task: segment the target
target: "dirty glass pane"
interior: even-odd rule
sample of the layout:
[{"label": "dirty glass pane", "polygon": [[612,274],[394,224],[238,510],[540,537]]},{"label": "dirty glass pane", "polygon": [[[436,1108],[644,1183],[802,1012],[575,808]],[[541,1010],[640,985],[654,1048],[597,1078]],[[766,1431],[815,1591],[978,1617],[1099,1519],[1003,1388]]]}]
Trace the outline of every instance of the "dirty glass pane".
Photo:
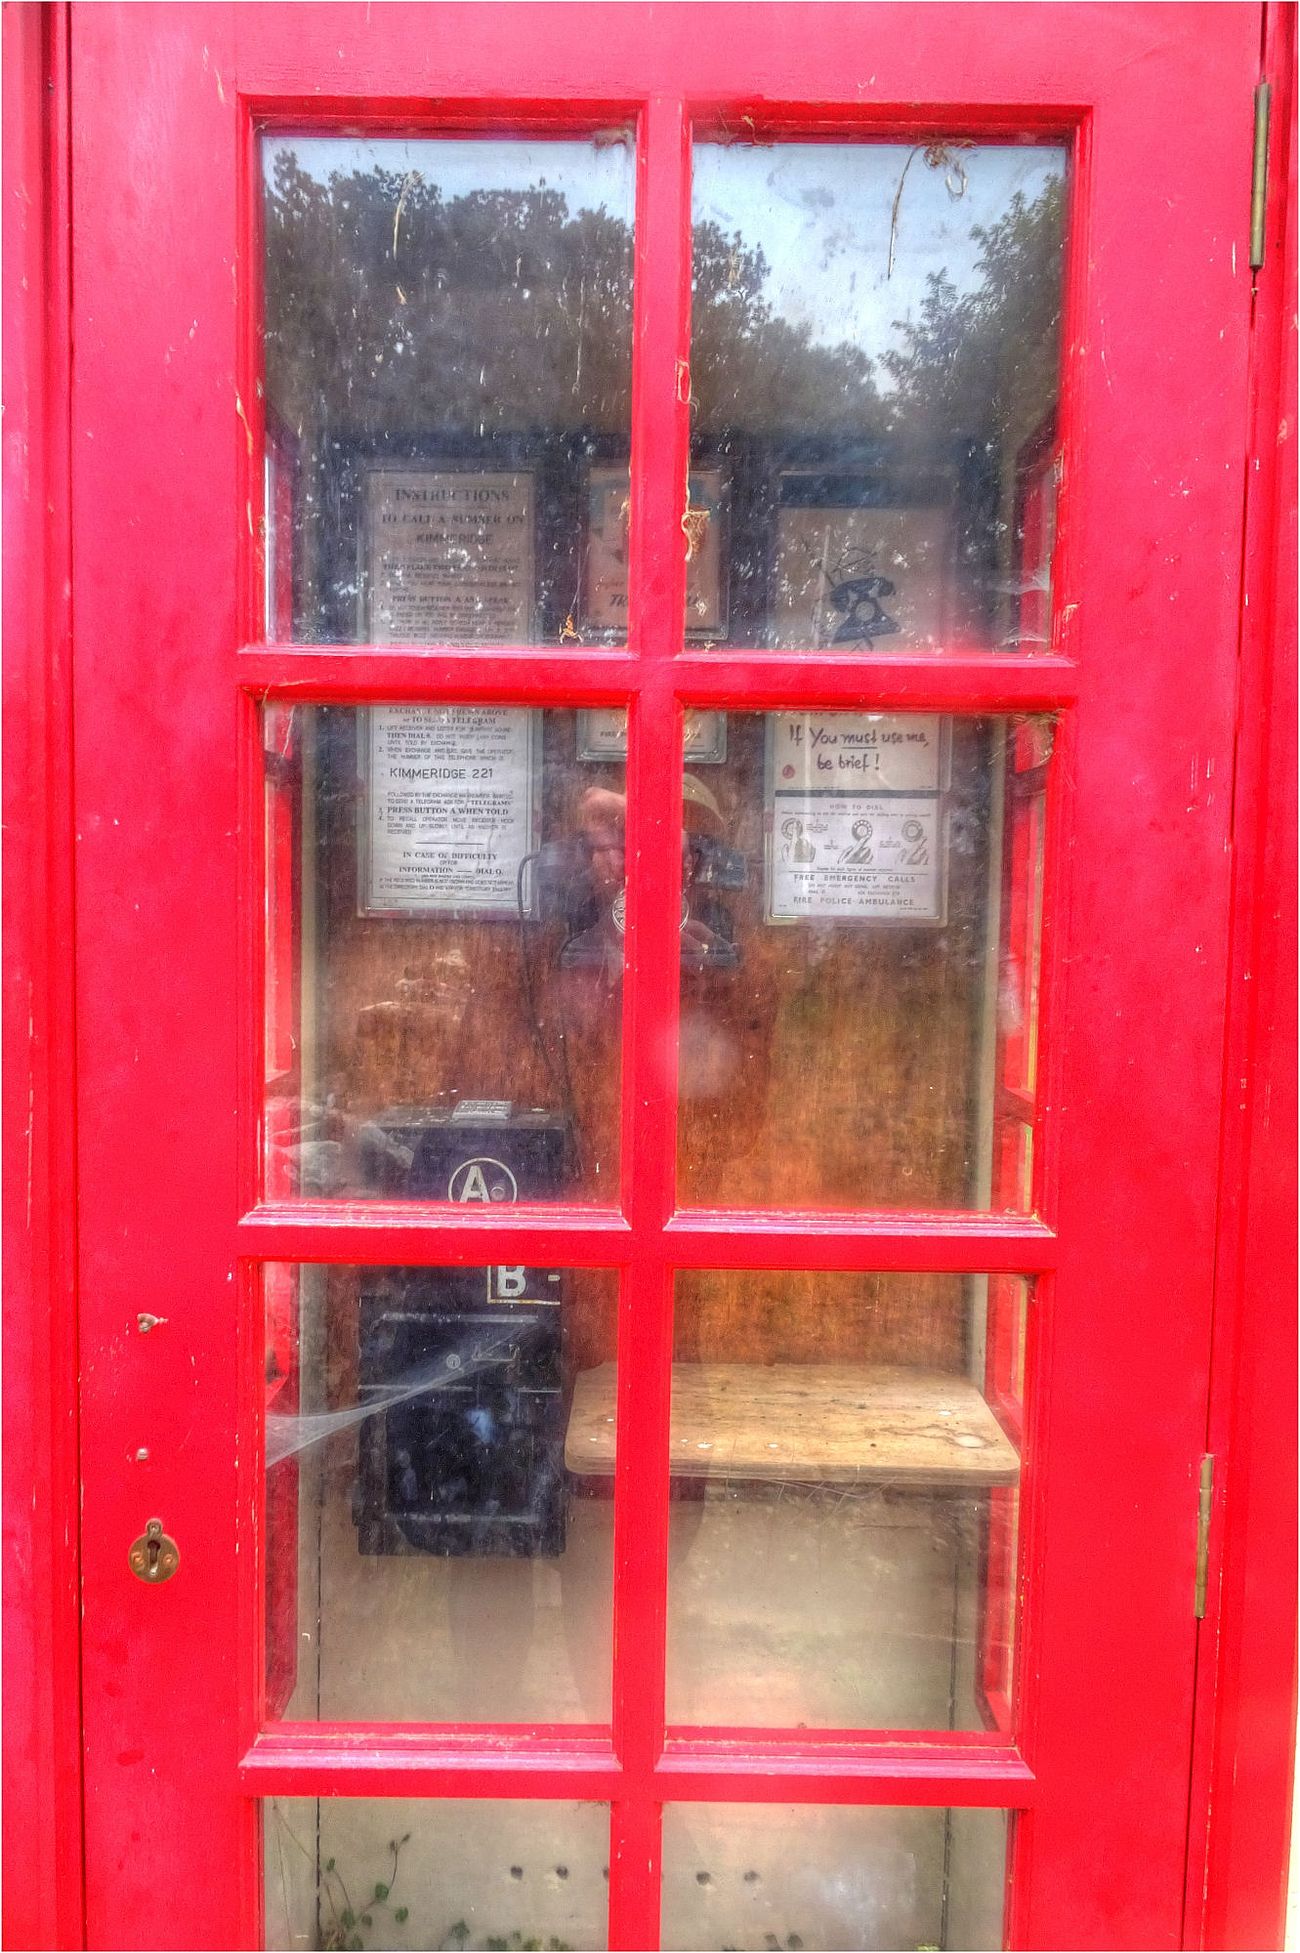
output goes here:
[{"label": "dirty glass pane", "polygon": [[604,738],[579,712],[505,706],[377,704],[365,707],[269,707],[263,721],[268,798],[265,1185],[270,1198],[356,1196],[433,1201],[616,1201],[619,1129],[625,737]]},{"label": "dirty glass pane", "polygon": [[607,1944],[609,1822],[607,1806],[556,1801],[337,1798],[275,1798],[262,1805],[266,1948],[287,1950],[362,1947],[397,1949],[573,1948],[602,1950]]},{"label": "dirty glass pane", "polygon": [[[692,1271],[676,1277],[670,1454],[671,1500],[667,1651],[667,1715],[674,1726],[919,1730],[1006,1728],[1010,1715],[1015,1619],[1014,1571],[1024,1387],[1023,1330],[1030,1290],[1023,1278],[920,1274]],[[569,1455],[612,1470],[614,1369],[609,1364],[575,1381]]]},{"label": "dirty glass pane", "polygon": [[[630,133],[613,129],[590,141],[277,135],[262,142],[269,633],[282,641],[432,645],[551,645],[622,634],[627,624],[622,522],[629,448],[633,159]],[[604,567],[588,575],[591,549]]]},{"label": "dirty glass pane", "polygon": [[267,1713],[293,1721],[609,1722],[613,1510],[608,1481],[571,1475],[564,1460],[577,1379],[615,1363],[616,1281],[610,1272],[517,1267],[363,1268],[270,1264],[264,1271],[266,1378],[264,1535],[267,1594]]},{"label": "dirty glass pane", "polygon": [[1004,1811],[867,1807],[681,1804],[664,1809],[662,1946],[667,1949],[822,1950],[992,1949],[1001,1948],[1008,1824]]},{"label": "dirty glass pane", "polygon": [[1027,1178],[1006,1168],[1004,1134],[1033,1116],[1024,1088],[1028,1053],[1036,1048],[1042,853],[1007,814],[1008,799],[1044,782],[1051,748],[1051,722],[935,714],[782,711],[717,715],[718,763],[685,757],[686,917],[683,925],[679,1075],[678,1191],[683,1205],[713,1207],[1023,1209],[1031,1195]]},{"label": "dirty glass pane", "polygon": [[714,637],[728,644],[860,655],[1049,648],[1049,588],[1058,468],[1057,418],[1065,151],[1019,143],[748,143],[729,138],[695,145],[693,186],[694,274],[691,367],[693,463],[701,483],[688,529]]}]

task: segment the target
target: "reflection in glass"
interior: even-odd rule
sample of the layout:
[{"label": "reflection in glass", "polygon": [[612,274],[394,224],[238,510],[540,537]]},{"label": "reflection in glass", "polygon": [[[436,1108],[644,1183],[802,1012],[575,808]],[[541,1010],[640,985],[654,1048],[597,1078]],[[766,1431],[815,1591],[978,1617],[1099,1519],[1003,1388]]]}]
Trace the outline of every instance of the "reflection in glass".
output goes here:
[{"label": "reflection in glass", "polygon": [[616,595],[625,564],[605,562],[605,582],[593,587],[584,561],[589,507],[612,468],[626,472],[629,443],[633,162],[630,133],[606,132],[601,142],[281,136],[264,141],[265,343],[268,446],[268,633],[283,640],[428,644],[552,644],[582,641],[584,601],[596,634],[627,628]]},{"label": "reflection in glass", "polygon": [[669,1949],[849,1949],[988,1949],[1001,1947],[1008,1823],[1002,1811],[815,1806],[682,1804],[664,1809],[662,1947]]},{"label": "reflection in glass", "polygon": [[[495,706],[377,704],[369,707],[268,707],[264,720],[267,803],[267,913],[265,1185],[270,1198],[356,1196],[462,1202],[616,1200],[619,1125],[625,733],[587,734],[574,711]],[[459,1171],[476,1156],[501,1163],[499,1175]]]},{"label": "reflection in glass", "polygon": [[[1018,1478],[1023,1424],[1023,1329],[1029,1287],[1018,1276],[680,1272],[675,1286],[667,1710],[672,1725],[952,1730],[1006,1727],[1011,1713]],[[606,1472],[613,1466],[613,1365],[577,1378],[569,1427],[570,1462],[588,1450]]]},{"label": "reflection in glass", "polygon": [[695,466],[717,470],[727,484],[729,547],[721,614],[726,643],[848,654],[1047,648],[1050,638],[1049,584],[1055,513],[1064,151],[1049,146],[948,141],[912,147],[882,143],[697,143],[693,157],[692,431]]},{"label": "reflection in glass", "polygon": [[1038,1087],[1039,1006],[1046,832],[1046,773],[1052,745],[1043,722],[1027,720],[1016,727],[1005,784],[1003,864],[1004,956],[1003,960],[996,1081],[997,1126],[992,1203],[995,1207],[1031,1209],[1034,1196],[1034,1143]]},{"label": "reflection in glass", "polygon": [[682,964],[678,1189],[683,1206],[1023,1210],[1032,1200],[1023,1136],[1033,1132],[1044,795],[1051,744],[1051,722],[900,713],[727,713],[725,760],[707,771],[687,759],[684,792],[701,832],[689,853],[687,883],[703,954]]},{"label": "reflection in glass", "polygon": [[[605,1271],[513,1267],[375,1268],[270,1266],[265,1270],[267,1691],[269,1714],[295,1721],[608,1722],[613,1511],[606,1484],[565,1471],[565,1449],[576,1380],[614,1362],[616,1279]],[[481,1170],[490,1181],[500,1164],[484,1159]]]},{"label": "reflection in glass", "polygon": [[[697,143],[694,162],[693,463],[683,526],[688,541],[687,641],[861,652],[1048,647],[1059,456],[1057,409],[1065,152],[1056,146],[952,141],[926,145]],[[633,169],[631,142],[313,137],[269,137],[264,143],[267,633],[284,641],[592,645],[627,637]]]},{"label": "reflection in glass", "polygon": [[468,1949],[538,1947],[605,1948],[610,1829],[607,1806],[567,1802],[475,1801],[336,1797],[271,1799],[262,1806],[266,1947],[278,1949],[325,1949],[361,1946],[397,1949]]}]

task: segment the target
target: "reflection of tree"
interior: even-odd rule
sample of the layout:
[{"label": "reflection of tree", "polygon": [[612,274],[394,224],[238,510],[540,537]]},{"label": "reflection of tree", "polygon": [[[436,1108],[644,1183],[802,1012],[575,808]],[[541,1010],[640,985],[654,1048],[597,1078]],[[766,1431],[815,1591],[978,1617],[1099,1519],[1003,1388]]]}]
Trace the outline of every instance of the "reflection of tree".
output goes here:
[{"label": "reflection of tree", "polygon": [[977,438],[1014,447],[1042,420],[1055,401],[1059,352],[1062,182],[1054,178],[1032,202],[1017,192],[1002,219],[971,233],[979,245],[978,282],[961,292],[945,273],[931,273],[918,319],[895,322],[902,343],[882,357],[892,385],[891,416],[895,428],[920,435]]},{"label": "reflection of tree", "polygon": [[773,436],[795,437],[832,431],[862,436],[883,432],[883,415],[868,356],[852,344],[815,344],[808,326],[794,326],[777,315],[762,294],[769,267],[761,250],[747,247],[738,233],[728,237],[714,222],[696,224],[693,235],[692,389],[700,426],[719,434],[724,429],[751,430]]},{"label": "reflection of tree", "polygon": [[270,396],[289,425],[403,431],[431,428],[473,436],[536,428],[626,429],[630,386],[631,234],[627,225],[603,211],[569,212],[565,196],[552,189],[481,191],[450,199],[421,175],[374,168],[333,173],[325,184],[303,170],[292,153],[279,154],[266,206],[267,364]]},{"label": "reflection of tree", "polygon": [[[281,151],[266,202],[267,360],[271,397],[290,424],[378,430],[433,428],[474,436],[528,428],[626,432],[629,417],[632,262],[631,227],[605,210],[571,210],[566,196],[553,188],[477,191],[450,198],[420,173],[361,166],[320,181]],[[1059,318],[1060,182],[1030,201],[1017,194],[1003,219],[973,233],[980,245],[977,280],[962,291],[943,273],[932,274],[918,317],[897,323],[898,346],[882,356],[886,389],[878,387],[872,362],[855,344],[817,344],[809,328],[781,318],[764,295],[769,267],[761,250],[708,221],[694,227],[692,373],[696,426],[717,438],[724,429],[794,437],[824,433],[1006,439],[1009,431],[1040,419],[1054,396]]]},{"label": "reflection of tree", "polygon": [[1022,574],[1018,502],[1021,448],[1042,431],[1055,410],[1058,389],[1063,183],[1056,177],[1031,201],[1018,192],[999,221],[971,232],[979,247],[975,281],[963,292],[943,273],[932,273],[917,318],[895,323],[901,341],[881,361],[894,387],[890,397],[892,427],[902,436],[923,446],[953,441],[972,444],[986,459],[993,498],[968,545],[972,579],[983,584],[993,604],[987,623],[1003,635],[1017,629],[1013,595]]},{"label": "reflection of tree", "polygon": [[[565,195],[546,187],[474,192],[450,199],[423,176],[375,167],[335,173],[322,183],[284,151],[277,158],[266,206],[267,362],[270,396],[290,426],[415,429],[427,426],[469,435],[543,428],[626,433],[629,424],[632,262],[631,228],[603,210],[571,212]],[[855,346],[816,346],[809,331],[778,318],[761,294],[768,268],[761,252],[707,223],[696,227],[692,377],[699,423],[806,434],[880,419],[867,358]]]}]

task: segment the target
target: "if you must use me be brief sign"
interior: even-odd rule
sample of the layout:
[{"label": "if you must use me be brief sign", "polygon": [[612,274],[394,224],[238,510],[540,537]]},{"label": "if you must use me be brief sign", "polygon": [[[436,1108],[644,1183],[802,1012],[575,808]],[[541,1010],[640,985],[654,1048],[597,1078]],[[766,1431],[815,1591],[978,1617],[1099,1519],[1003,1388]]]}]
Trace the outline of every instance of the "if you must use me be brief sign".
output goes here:
[{"label": "if you must use me be brief sign", "polygon": [[819,919],[943,922],[946,902],[945,796],[949,738],[948,720],[926,714],[776,712],[768,716],[766,767],[766,916],[771,923]]}]

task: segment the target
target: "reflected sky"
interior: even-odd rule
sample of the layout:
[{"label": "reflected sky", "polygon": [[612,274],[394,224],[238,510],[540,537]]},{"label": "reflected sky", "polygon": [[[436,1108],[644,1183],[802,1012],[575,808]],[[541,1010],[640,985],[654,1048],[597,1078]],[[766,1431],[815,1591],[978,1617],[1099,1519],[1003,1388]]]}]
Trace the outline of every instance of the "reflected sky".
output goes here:
[{"label": "reflected sky", "polygon": [[[1030,203],[1065,169],[1061,148],[996,145],[948,149],[946,160],[931,168],[924,153],[901,144],[789,144],[747,148],[708,144],[695,148],[693,211],[695,222],[712,221],[729,236],[738,231],[746,246],[760,246],[769,266],[763,296],[792,327],[806,328],[815,344],[853,343],[874,358],[897,342],[895,324],[919,308],[930,273],[943,271],[960,291],[977,283],[978,229],[999,221],[1018,192]],[[894,230],[894,263],[890,270],[890,229]]]},{"label": "reflected sky", "polygon": [[564,194],[571,212],[600,209],[631,223],[633,202],[633,152],[630,132],[626,143],[614,139],[604,144],[516,139],[381,139],[302,137],[267,138],[264,145],[264,170],[273,183],[275,162],[281,154],[295,155],[301,168],[322,183],[333,175],[378,170],[402,173],[416,171],[427,181],[437,183],[447,201],[476,192],[505,190],[519,192],[546,186]]}]

